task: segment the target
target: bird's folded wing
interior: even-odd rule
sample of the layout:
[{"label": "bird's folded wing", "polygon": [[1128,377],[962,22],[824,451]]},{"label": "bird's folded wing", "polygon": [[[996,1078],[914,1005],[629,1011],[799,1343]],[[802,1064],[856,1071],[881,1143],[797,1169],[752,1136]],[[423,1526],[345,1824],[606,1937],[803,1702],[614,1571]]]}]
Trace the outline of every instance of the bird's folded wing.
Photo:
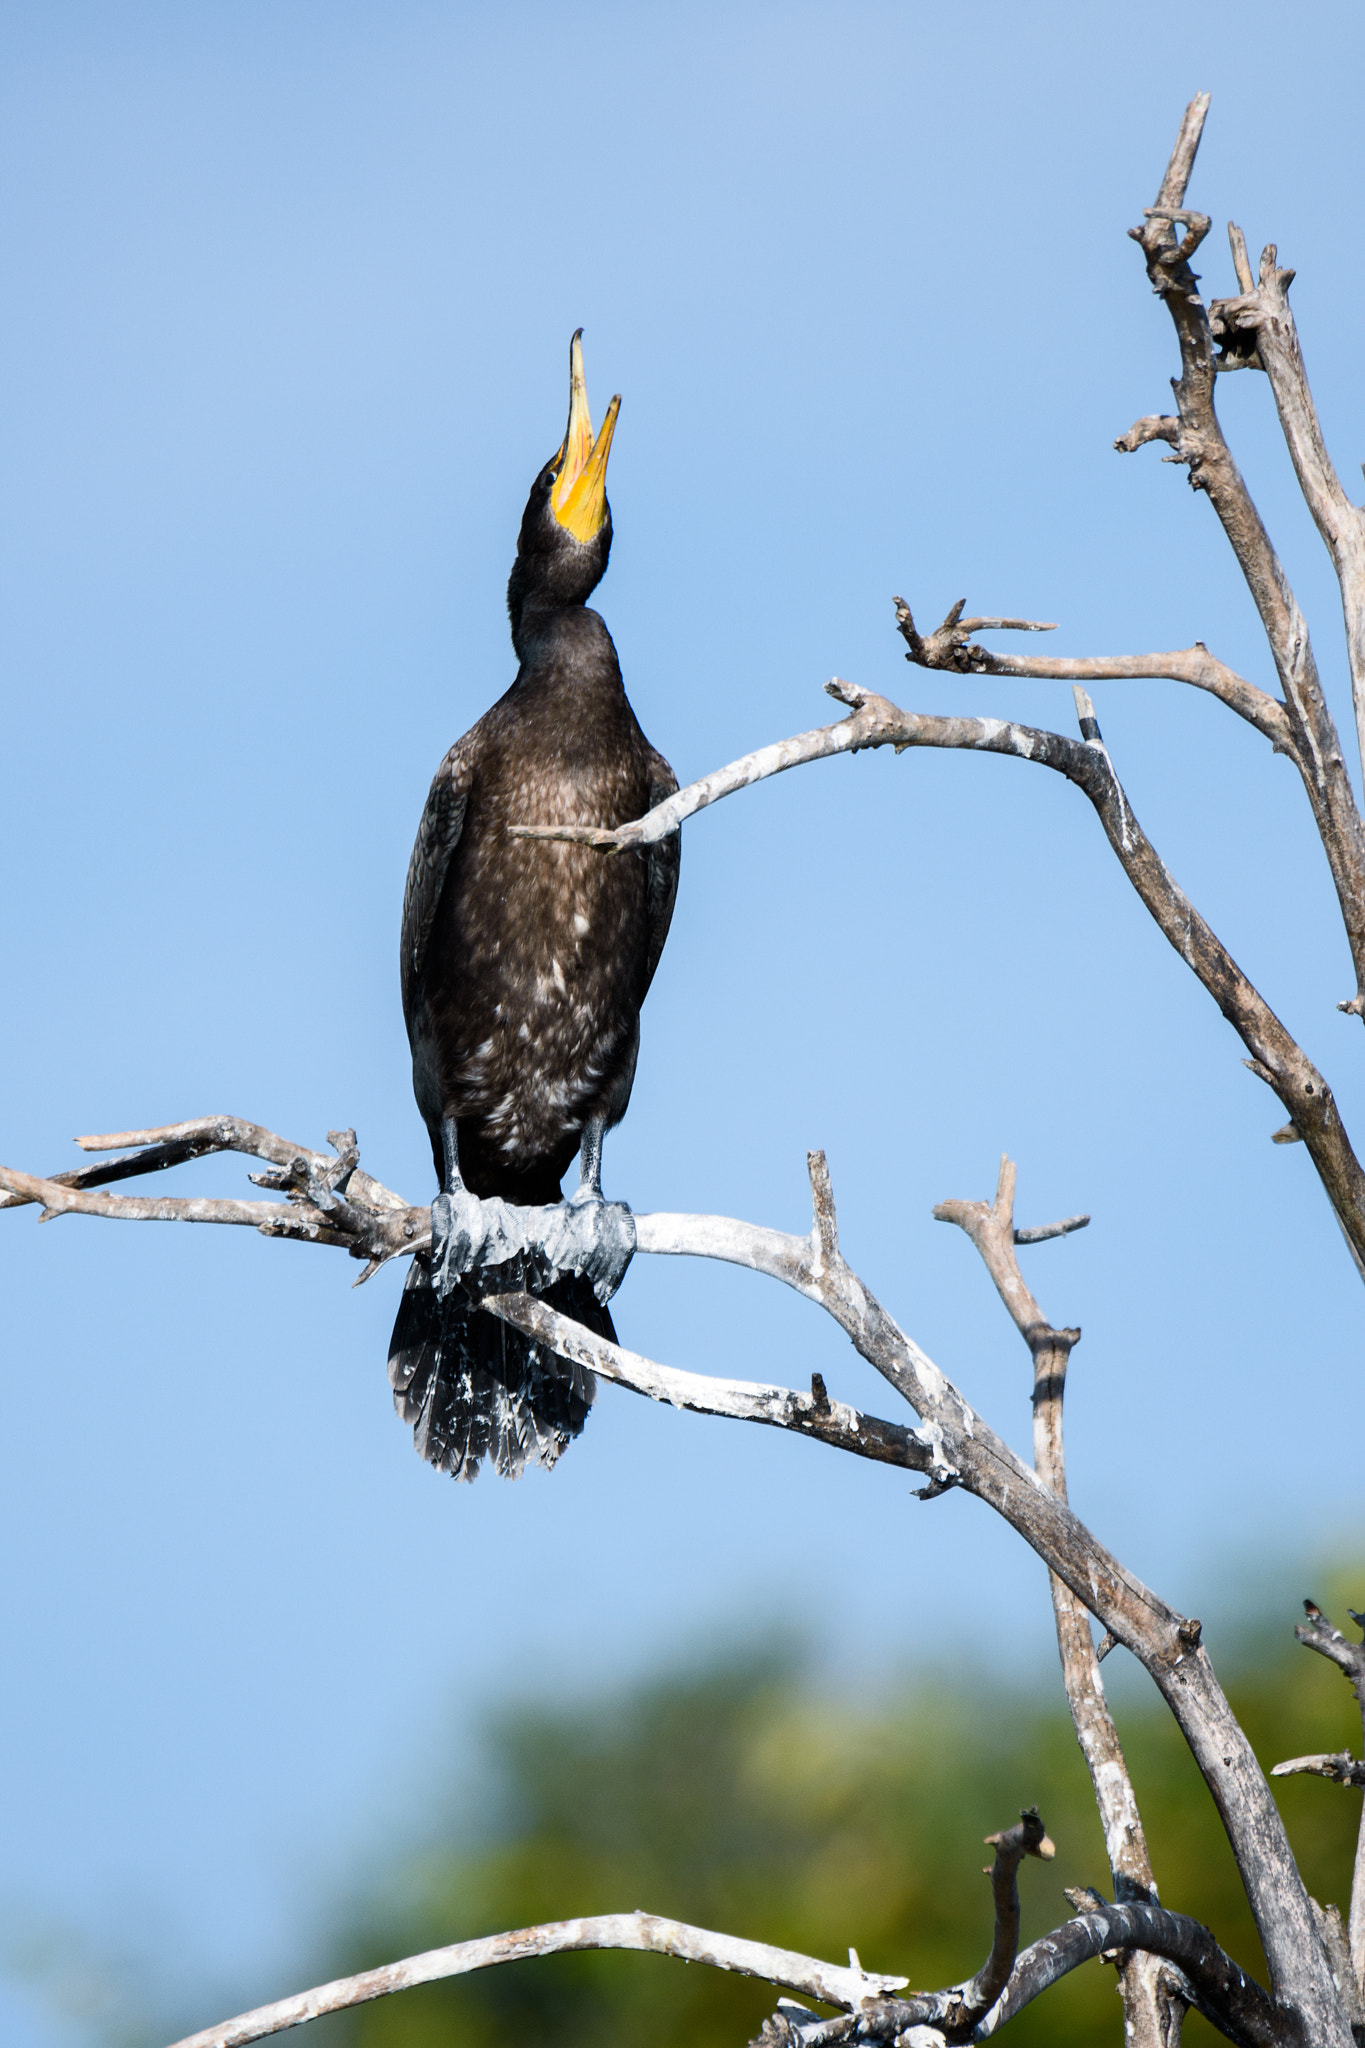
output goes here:
[{"label": "bird's folded wing", "polygon": [[452,747],[435,774],[422,814],[409,867],[404,898],[400,952],[402,988],[405,1012],[421,975],[450,861],[460,838],[468,801],[471,772],[466,736]]},{"label": "bird's folded wing", "polygon": [[[652,982],[670,927],[679,880],[681,835],[680,830],[647,848],[647,904],[649,927],[643,995]],[[678,790],[678,781],[667,761],[651,748],[649,803],[651,810]]]}]

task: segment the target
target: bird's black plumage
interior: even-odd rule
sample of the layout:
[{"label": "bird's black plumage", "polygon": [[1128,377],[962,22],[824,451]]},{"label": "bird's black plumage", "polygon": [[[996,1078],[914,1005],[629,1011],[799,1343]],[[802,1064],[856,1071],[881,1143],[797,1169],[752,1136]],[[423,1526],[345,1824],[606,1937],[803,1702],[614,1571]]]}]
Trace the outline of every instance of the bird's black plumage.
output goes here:
[{"label": "bird's black plumage", "polygon": [[[453,746],[436,772],[420,823],[405,894],[401,948],[402,993],[417,1097],[444,1185],[442,1126],[454,1120],[461,1177],[473,1195],[538,1206],[561,1200],[560,1180],[583,1141],[618,1123],[629,1100],[639,1042],[639,1012],[666,938],[678,879],[678,837],[641,852],[609,855],[582,846],[509,837],[509,824],[578,823],[613,826],[638,817],[678,786],[669,765],[645,739],[626,697],[615,649],[603,620],[585,604],[605,570],[612,540],[604,473],[617,400],[594,444],[574,336],[569,430],[562,448],[534,481],[524,515],[507,598],[519,671],[509,691]],[[395,1327],[389,1362],[396,1403],[425,1458],[460,1477],[473,1477],[485,1456],[509,1476],[531,1461],[550,1465],[582,1426],[593,1395],[592,1377],[476,1307],[461,1289],[439,1302],[425,1264],[415,1259]],[[610,1338],[612,1322],[586,1278],[564,1275],[543,1291],[546,1301]]]}]

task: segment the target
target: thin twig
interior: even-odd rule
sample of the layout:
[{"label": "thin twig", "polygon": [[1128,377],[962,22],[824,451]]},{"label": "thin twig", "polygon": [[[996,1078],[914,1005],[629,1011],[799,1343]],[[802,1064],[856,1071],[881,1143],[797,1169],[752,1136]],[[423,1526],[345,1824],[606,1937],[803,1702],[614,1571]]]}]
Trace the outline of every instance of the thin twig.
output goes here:
[{"label": "thin twig", "polygon": [[1090,1214],[1081,1213],[1061,1220],[1052,1224],[1013,1229],[1013,1241],[1016,1246],[1030,1245],[1052,1240],[1086,1227],[1091,1223]]},{"label": "thin twig", "polygon": [[959,2006],[947,2019],[952,2030],[976,2026],[1002,1995],[1017,1957],[1020,1920],[1020,1905],[1017,1877],[1019,1864],[1025,1855],[1048,1861],[1055,1857],[1055,1847],[1046,1833],[1037,1808],[1022,1809],[1018,1824],[984,1838],[996,1851],[989,1873],[996,1915],[991,1953],[983,1966],[963,1988]]},{"label": "thin twig", "polygon": [[977,675],[1087,682],[1114,680],[1170,679],[1202,689],[1222,701],[1285,752],[1293,752],[1293,733],[1283,703],[1250,683],[1211,654],[1201,641],[1188,649],[1144,655],[1073,658],[1003,654],[973,644],[972,636],[978,631],[1020,625],[1025,622],[960,618],[961,604],[955,605],[936,632],[923,637],[918,633],[909,607],[899,595],[895,600],[898,629],[907,642],[907,660],[927,669]]},{"label": "thin twig", "polygon": [[1280,1777],[1303,1774],[1320,1776],[1346,1786],[1365,1788],[1365,1762],[1354,1758],[1346,1750],[1335,1753],[1315,1753],[1283,1761],[1271,1767],[1270,1775]]}]

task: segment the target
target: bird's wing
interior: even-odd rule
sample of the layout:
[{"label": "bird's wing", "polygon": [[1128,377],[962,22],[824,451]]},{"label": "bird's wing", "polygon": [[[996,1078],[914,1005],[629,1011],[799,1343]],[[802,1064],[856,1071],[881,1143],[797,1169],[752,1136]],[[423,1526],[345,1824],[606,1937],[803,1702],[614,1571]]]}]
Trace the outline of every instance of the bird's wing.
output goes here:
[{"label": "bird's wing", "polygon": [[450,749],[433,779],[421,817],[408,872],[404,898],[400,950],[401,981],[405,1014],[420,978],[450,861],[459,841],[469,797],[472,769],[467,735]]},{"label": "bird's wing", "polygon": [[[667,838],[651,845],[646,851],[648,935],[645,976],[642,996],[648,989],[658,965],[671,923],[679,878],[681,843],[681,831],[676,831]],[[649,805],[651,809],[676,792],[679,786],[675,775],[664,757],[651,748],[649,792]]]}]

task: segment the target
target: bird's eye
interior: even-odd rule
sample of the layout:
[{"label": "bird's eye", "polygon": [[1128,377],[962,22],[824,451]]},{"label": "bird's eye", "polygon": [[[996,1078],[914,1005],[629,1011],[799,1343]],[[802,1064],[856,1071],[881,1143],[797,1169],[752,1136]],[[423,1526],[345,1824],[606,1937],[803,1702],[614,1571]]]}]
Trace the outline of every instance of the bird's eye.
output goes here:
[{"label": "bird's eye", "polygon": [[547,484],[552,485],[556,482],[558,473],[556,469],[552,468],[547,473],[546,480]]}]

